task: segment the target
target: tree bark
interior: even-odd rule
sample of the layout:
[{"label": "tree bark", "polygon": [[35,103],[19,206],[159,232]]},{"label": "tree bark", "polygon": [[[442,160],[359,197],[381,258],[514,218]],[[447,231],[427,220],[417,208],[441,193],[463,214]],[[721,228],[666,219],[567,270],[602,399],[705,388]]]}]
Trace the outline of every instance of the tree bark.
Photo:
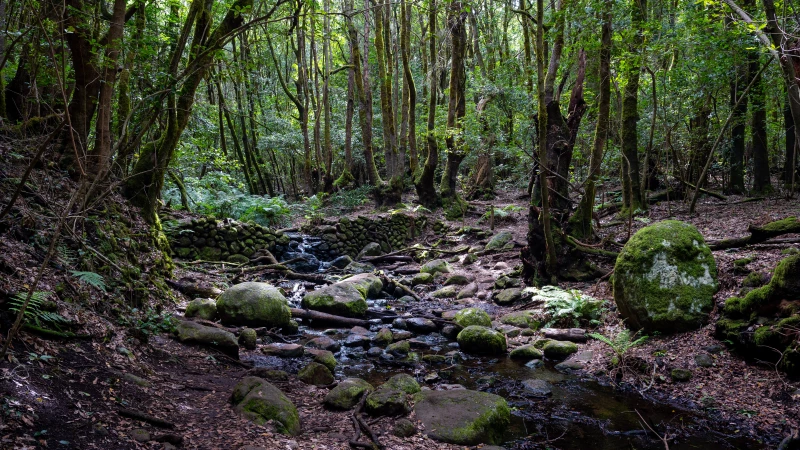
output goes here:
[{"label": "tree bark", "polygon": [[644,41],[643,36],[643,26],[646,7],[645,0],[632,0],[631,26],[634,30],[634,34],[629,45],[629,53],[626,74],[627,83],[624,88],[622,112],[622,150],[621,172],[624,208],[628,208],[633,211],[646,209],[640,182],[641,173],[639,161],[638,136],[638,95],[640,75],[642,67],[641,53]]},{"label": "tree bark", "polygon": [[757,195],[770,194],[773,190],[770,178],[768,149],[767,144],[766,103],[763,76],[758,75],[760,65],[758,52],[750,53],[749,70],[751,77],[758,77],[751,89],[750,98],[752,114],[751,130],[753,159],[753,194]]},{"label": "tree bark", "polygon": [[429,67],[429,96],[426,131],[426,141],[427,153],[424,165],[419,173],[415,178],[415,186],[418,198],[421,204],[428,208],[432,209],[440,205],[441,200],[434,186],[435,173],[438,163],[438,145],[435,134],[435,120],[437,101],[437,73],[436,32],[436,0],[430,0],[428,25],[429,53],[430,62]]}]

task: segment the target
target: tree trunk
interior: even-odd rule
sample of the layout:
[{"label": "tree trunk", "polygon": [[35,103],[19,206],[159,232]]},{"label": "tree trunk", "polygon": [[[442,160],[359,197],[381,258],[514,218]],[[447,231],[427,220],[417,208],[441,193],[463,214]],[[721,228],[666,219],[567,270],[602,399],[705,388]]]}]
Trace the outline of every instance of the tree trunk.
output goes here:
[{"label": "tree trunk", "polygon": [[789,104],[790,100],[787,95],[785,99],[784,114],[785,144],[785,163],[783,177],[784,186],[788,189],[796,189],[797,181],[797,164],[798,160],[797,153],[798,152],[794,124],[792,120],[792,112]]},{"label": "tree trunk", "polygon": [[766,103],[763,76],[757,75],[760,68],[759,53],[752,51],[749,63],[750,76],[759,76],[751,88],[750,99],[752,110],[751,128],[753,161],[753,194],[757,195],[770,194],[773,190],[770,178],[768,149],[767,144]]},{"label": "tree trunk", "polygon": [[638,95],[640,75],[642,66],[641,53],[643,45],[643,24],[646,7],[645,0],[633,0],[631,15],[631,25],[634,30],[634,34],[629,45],[629,55],[625,77],[628,81],[624,89],[622,112],[622,146],[621,151],[622,183],[624,208],[628,208],[633,211],[646,209],[646,204],[643,200],[640,179],[641,175],[638,151]]},{"label": "tree trunk", "polygon": [[[747,99],[743,99],[733,111],[731,134],[731,148],[728,156],[729,180],[729,185],[727,191],[732,194],[741,194],[745,192],[744,171],[745,138],[746,130],[747,108]],[[731,96],[730,103],[732,107],[736,104],[743,91],[749,82],[748,75],[748,64],[739,63],[734,66],[733,80],[731,84]]]},{"label": "tree trunk", "polygon": [[416,137],[416,117],[415,113],[416,103],[416,86],[413,77],[410,63],[411,39],[411,24],[410,19],[413,7],[405,0],[401,0],[401,55],[403,70],[403,94],[401,118],[401,132],[400,143],[401,153],[407,152],[409,156],[409,169],[412,174],[416,173],[419,166]]},{"label": "tree trunk", "polygon": [[426,135],[427,153],[425,162],[419,174],[415,179],[416,190],[420,203],[426,207],[432,209],[440,205],[441,200],[435,188],[434,181],[435,173],[438,163],[438,145],[434,131],[437,100],[437,87],[436,20],[436,0],[430,0],[428,25],[429,53],[430,62],[429,67],[429,96]]}]

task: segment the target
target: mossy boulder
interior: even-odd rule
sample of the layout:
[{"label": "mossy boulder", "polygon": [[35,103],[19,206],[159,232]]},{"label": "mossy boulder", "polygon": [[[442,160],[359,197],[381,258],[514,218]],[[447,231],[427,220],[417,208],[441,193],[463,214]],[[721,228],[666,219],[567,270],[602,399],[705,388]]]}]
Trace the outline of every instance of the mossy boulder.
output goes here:
[{"label": "mossy boulder", "polygon": [[383,327],[376,334],[372,339],[372,343],[377,346],[383,347],[389,345],[393,340],[393,333],[389,328]]},{"label": "mossy boulder", "polygon": [[386,351],[387,353],[392,354],[398,356],[403,356],[407,355],[410,351],[410,344],[408,340],[404,340],[397,342],[393,343],[387,346]]},{"label": "mossy boulder", "polygon": [[373,416],[392,415],[406,414],[409,410],[406,393],[398,389],[387,387],[382,387],[368,394],[365,403],[365,408],[367,413]]},{"label": "mossy boulder", "polygon": [[336,359],[331,351],[313,348],[306,348],[304,353],[312,355],[314,362],[321,364],[328,368],[331,373],[334,371],[338,363]]},{"label": "mossy boulder", "polygon": [[566,359],[570,355],[578,351],[577,344],[567,341],[558,341],[554,340],[549,342],[542,348],[544,355],[551,359],[560,360]]},{"label": "mossy boulder", "polygon": [[261,378],[249,376],[244,378],[235,386],[230,399],[235,411],[257,424],[264,425],[270,420],[274,422],[278,432],[288,435],[298,435],[301,431],[299,415],[295,406],[279,389],[267,381]]},{"label": "mossy boulder", "polygon": [[311,362],[298,372],[298,378],[305,383],[317,386],[326,386],[331,384],[334,382],[334,378],[330,370],[326,366],[316,362]]},{"label": "mossy boulder", "polygon": [[223,324],[254,326],[272,328],[281,328],[288,325],[291,317],[287,300],[277,288],[267,283],[253,282],[247,282],[238,284],[224,291],[216,301],[217,312]]},{"label": "mossy boulder", "polygon": [[417,274],[412,278],[411,283],[412,286],[432,284],[434,280],[434,276],[429,273],[422,272]]},{"label": "mossy boulder", "polygon": [[501,323],[514,326],[520,328],[529,328],[534,330],[538,329],[541,323],[536,312],[528,310],[516,311],[502,316],[498,319]]},{"label": "mossy boulder", "polygon": [[195,317],[211,321],[216,320],[217,316],[216,302],[212,299],[206,298],[200,298],[192,300],[188,303],[184,314],[185,317],[190,318]]},{"label": "mossy boulder", "polygon": [[522,298],[522,288],[509,288],[505,289],[494,295],[494,301],[499,305],[509,305],[514,303]]},{"label": "mossy boulder", "polygon": [[415,394],[421,391],[420,385],[412,376],[402,373],[393,376],[382,385],[381,388],[387,388],[396,389],[404,392],[407,394]]},{"label": "mossy boulder", "polygon": [[177,322],[176,331],[178,340],[183,343],[194,344],[216,348],[228,355],[238,358],[239,347],[236,338],[234,334],[222,329],[202,325],[191,321],[183,320]]},{"label": "mossy boulder", "polygon": [[513,238],[512,232],[507,231],[501,231],[493,236],[487,244],[486,243],[485,249],[486,251],[501,249],[505,247]]},{"label": "mossy boulder", "polygon": [[423,424],[426,435],[437,441],[459,445],[496,444],[502,442],[505,431],[510,422],[510,410],[505,399],[497,395],[488,393],[463,389],[446,391],[425,391],[418,395],[414,411],[417,418]]},{"label": "mossy boulder", "polygon": [[516,348],[510,352],[510,358],[519,360],[524,361],[529,361],[533,359],[541,359],[543,355],[542,351],[536,348],[532,345],[525,345]]},{"label": "mossy boulder", "polygon": [[632,328],[669,333],[692,330],[701,326],[713,306],[713,296],[718,287],[716,263],[710,250],[695,227],[682,221],[666,220],[640,229],[626,244],[617,259],[614,271],[614,297],[620,313]]},{"label": "mossy boulder", "polygon": [[446,260],[440,259],[435,259],[424,264],[420,269],[420,273],[428,273],[434,275],[438,273],[450,273],[451,269],[449,265]]},{"label": "mossy boulder", "polygon": [[495,355],[505,353],[507,346],[505,336],[501,333],[485,326],[472,325],[465,328],[458,334],[457,339],[460,349],[467,353]]},{"label": "mossy boulder", "polygon": [[364,316],[367,310],[367,305],[365,297],[359,289],[354,284],[344,283],[339,283],[326,286],[308,293],[304,297],[301,304],[304,308],[347,317],[360,317]]},{"label": "mossy boulder", "polygon": [[347,410],[353,408],[359,401],[362,395],[368,394],[374,391],[374,387],[365,380],[358,378],[347,378],[341,382],[327,394],[324,400],[325,405],[333,409]]},{"label": "mossy boulder", "polygon": [[460,290],[460,286],[454,285],[449,285],[441,288],[431,293],[430,295],[435,298],[453,298],[457,295]]},{"label": "mossy boulder", "polygon": [[466,285],[470,282],[466,276],[456,274],[458,275],[453,275],[447,278],[444,283],[445,286],[453,285],[457,285],[461,286]]},{"label": "mossy boulder", "polygon": [[383,284],[380,278],[373,274],[369,273],[361,273],[348,278],[340,282],[340,284],[348,284],[357,288],[362,294],[364,298],[372,298],[378,295],[383,288]]},{"label": "mossy boulder", "polygon": [[245,328],[240,331],[238,338],[239,344],[243,347],[250,350],[254,350],[256,347],[257,338],[257,334],[255,330],[250,328]]},{"label": "mossy boulder", "polygon": [[492,324],[491,319],[485,311],[479,308],[466,308],[457,312],[453,320],[455,323],[464,328],[473,325],[479,325],[485,327],[491,327]]}]

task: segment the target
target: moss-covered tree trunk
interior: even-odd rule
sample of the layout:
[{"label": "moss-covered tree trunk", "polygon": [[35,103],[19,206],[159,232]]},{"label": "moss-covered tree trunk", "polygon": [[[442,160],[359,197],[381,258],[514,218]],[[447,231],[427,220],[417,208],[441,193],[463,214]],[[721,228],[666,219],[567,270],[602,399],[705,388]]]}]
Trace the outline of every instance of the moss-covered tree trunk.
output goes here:
[{"label": "moss-covered tree trunk", "polygon": [[631,25],[633,33],[629,43],[628,59],[625,72],[626,83],[623,96],[622,117],[621,172],[624,208],[632,210],[646,209],[646,203],[641,189],[638,141],[638,96],[640,75],[642,66],[641,52],[644,43],[643,32],[643,26],[646,7],[645,0],[632,0]]},{"label": "moss-covered tree trunk", "polygon": [[418,174],[415,175],[415,186],[419,201],[424,206],[432,209],[440,205],[441,200],[435,188],[434,180],[439,157],[438,152],[438,145],[435,134],[435,120],[437,100],[437,71],[436,32],[436,0],[429,0],[428,39],[430,64],[429,69],[429,94],[426,131],[426,145],[427,153],[424,164]]},{"label": "moss-covered tree trunk", "polygon": [[409,168],[412,175],[417,171],[419,164],[416,137],[416,87],[411,68],[411,23],[412,5],[406,0],[401,0],[401,34],[400,41],[403,78],[403,88],[401,112],[400,153],[407,153],[409,157]]}]

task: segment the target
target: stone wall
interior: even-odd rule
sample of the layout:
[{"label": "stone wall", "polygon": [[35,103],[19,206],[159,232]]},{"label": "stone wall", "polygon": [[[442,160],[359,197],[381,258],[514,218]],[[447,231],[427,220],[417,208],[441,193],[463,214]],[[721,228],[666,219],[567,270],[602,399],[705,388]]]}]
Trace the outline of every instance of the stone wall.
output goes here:
[{"label": "stone wall", "polygon": [[427,217],[416,217],[399,213],[371,217],[359,216],[354,219],[343,217],[336,220],[326,219],[321,225],[311,228],[307,233],[321,238],[322,242],[316,246],[315,251],[319,256],[326,256],[330,259],[343,255],[347,255],[353,258],[369,243],[374,242],[379,244],[383,253],[401,249],[410,241],[419,236],[427,225]]},{"label": "stone wall", "polygon": [[274,231],[252,222],[245,223],[229,219],[218,220],[211,217],[201,217],[164,222],[164,228],[170,242],[173,256],[182,259],[198,259],[212,261],[246,262],[257,251],[264,248],[277,255],[285,251],[289,242],[289,237],[282,232]]}]

